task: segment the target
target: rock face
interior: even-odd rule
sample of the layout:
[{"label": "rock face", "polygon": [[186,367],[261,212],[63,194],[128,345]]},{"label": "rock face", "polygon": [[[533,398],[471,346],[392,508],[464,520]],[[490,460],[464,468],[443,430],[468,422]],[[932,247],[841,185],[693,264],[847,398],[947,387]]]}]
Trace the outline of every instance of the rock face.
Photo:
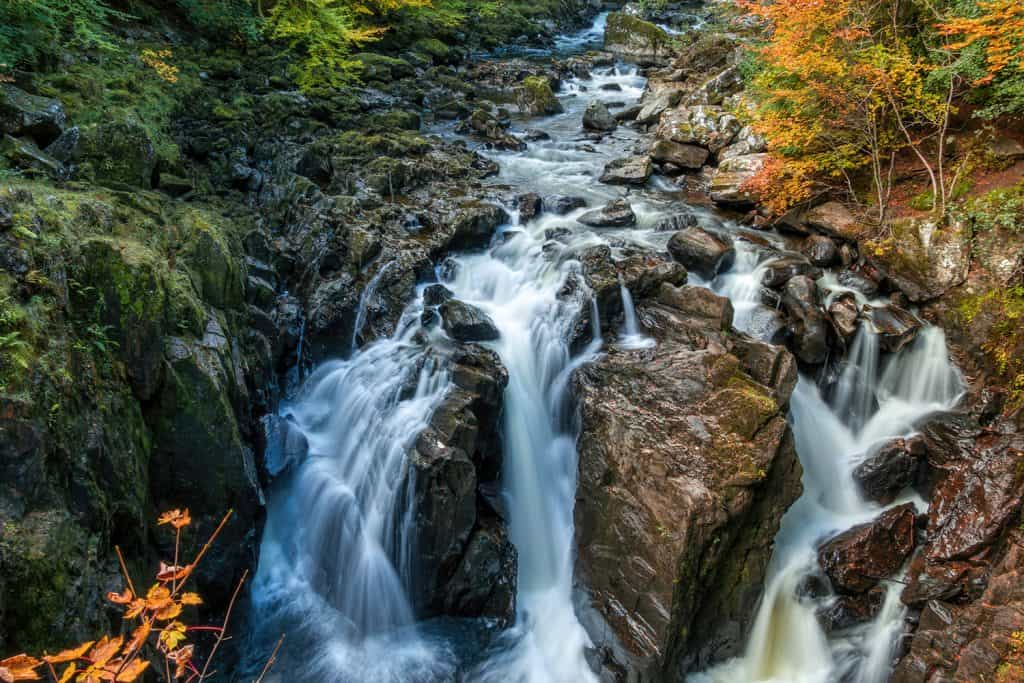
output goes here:
[{"label": "rock face", "polygon": [[873,330],[878,336],[881,347],[885,350],[891,352],[897,352],[913,341],[923,324],[918,318],[909,312],[894,305],[868,307],[865,313],[865,318]]},{"label": "rock face", "polygon": [[785,406],[796,379],[795,363],[786,351],[729,333],[732,306],[706,289],[662,284],[655,300],[642,299],[637,309],[645,326],[659,341],[655,349],[641,353],[611,351],[599,360],[578,370],[573,379],[583,421],[579,439],[579,484],[576,512],[580,573],[590,591],[591,603],[611,628],[632,660],[622,666],[660,671],[674,681],[689,670],[740,652],[782,512],[800,493],[800,469],[785,419]]},{"label": "rock face", "polygon": [[856,241],[865,235],[868,228],[860,221],[841,203],[832,201],[824,203],[809,210],[802,216],[803,222],[811,228],[819,231],[827,235],[849,241]]},{"label": "rock face", "polygon": [[682,144],[696,145],[707,148],[711,153],[717,153],[732,143],[741,128],[739,121],[721,107],[708,105],[698,105],[690,107],[683,107],[665,112],[662,117],[655,135],[659,138]]},{"label": "rock face", "polygon": [[637,218],[630,204],[624,200],[614,200],[601,208],[586,212],[577,219],[581,224],[593,227],[626,227],[636,224]]},{"label": "rock face", "polygon": [[630,61],[636,62],[643,66],[662,65],[669,63],[676,55],[670,36],[662,29],[656,25],[623,12],[613,12],[608,16],[604,42],[605,50]]},{"label": "rock face", "polygon": [[670,163],[684,169],[697,170],[703,167],[710,154],[707,149],[694,145],[687,145],[667,140],[658,140],[651,149],[651,155],[653,160],[660,163]]},{"label": "rock face", "polygon": [[8,134],[14,136],[25,136],[34,140],[37,145],[44,147],[58,138],[64,129],[66,118],[63,106],[59,100],[30,94],[10,84],[0,84],[0,134]]},{"label": "rock face", "polygon": [[917,437],[909,439],[897,439],[887,443],[856,467],[852,475],[865,495],[870,499],[883,504],[891,503],[900,491],[912,485],[919,479],[924,451],[923,441]]},{"label": "rock face", "polygon": [[915,514],[913,505],[907,504],[884,512],[872,522],[854,527],[836,537],[819,549],[819,562],[837,592],[848,594],[864,593],[877,585],[878,581],[894,574],[908,557],[915,547]]},{"label": "rock face", "polygon": [[783,293],[782,304],[788,316],[787,329],[790,347],[799,359],[805,363],[815,365],[824,362],[828,355],[828,330],[824,315],[818,303],[817,289],[813,280],[805,275],[792,278],[787,282]]},{"label": "rock face", "polygon": [[675,260],[682,264],[689,270],[697,273],[706,279],[711,280],[720,272],[730,268],[735,257],[735,250],[729,239],[696,227],[690,227],[673,234],[668,244],[668,250]]},{"label": "rock face", "polygon": [[604,103],[598,100],[592,100],[588,105],[584,113],[582,122],[585,130],[601,132],[609,132],[615,130],[618,124]]},{"label": "rock face", "polygon": [[875,251],[871,260],[911,302],[918,303],[934,299],[946,293],[966,280],[970,263],[970,240],[968,227],[958,222],[942,228],[928,221],[903,220],[892,225],[893,243]]}]

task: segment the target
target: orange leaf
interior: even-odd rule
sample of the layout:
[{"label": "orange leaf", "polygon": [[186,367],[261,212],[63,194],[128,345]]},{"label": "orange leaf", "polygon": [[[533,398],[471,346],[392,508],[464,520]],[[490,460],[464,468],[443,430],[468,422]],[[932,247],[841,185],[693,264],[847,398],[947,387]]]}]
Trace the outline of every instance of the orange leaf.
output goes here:
[{"label": "orange leaf", "polygon": [[75,648],[65,650],[55,655],[47,656],[43,658],[47,663],[54,664],[69,662],[83,657],[95,641],[89,641]]},{"label": "orange leaf", "polygon": [[58,683],[68,683],[77,671],[77,667],[75,663],[71,663],[65,669],[58,681]]},{"label": "orange leaf", "polygon": [[162,582],[181,581],[188,577],[194,567],[191,565],[183,566],[174,566],[161,562],[159,570],[156,577],[158,581]]},{"label": "orange leaf", "polygon": [[95,667],[101,667],[107,663],[120,649],[123,642],[123,637],[119,636],[112,640],[105,636],[103,639],[98,642],[88,657]]},{"label": "orange leaf", "polygon": [[189,592],[182,594],[180,600],[182,604],[187,605],[199,605],[204,603],[201,596],[196,593]]},{"label": "orange leaf", "polygon": [[25,654],[20,654],[0,661],[0,679],[6,683],[12,683],[15,681],[40,680],[40,676],[36,673],[35,669],[43,663],[39,660]]},{"label": "orange leaf", "polygon": [[173,619],[180,615],[182,608],[181,604],[172,601],[171,603],[155,612],[154,616],[157,620],[166,621]]},{"label": "orange leaf", "polygon": [[148,668],[149,664],[148,660],[138,659],[134,659],[121,670],[116,676],[116,681],[121,682],[129,682],[134,681]]},{"label": "orange leaf", "polygon": [[130,589],[126,588],[122,593],[109,592],[107,595],[107,599],[112,603],[124,605],[125,604],[129,604],[135,597]]},{"label": "orange leaf", "polygon": [[169,524],[176,529],[180,529],[191,524],[191,518],[187,507],[184,511],[177,509],[163,513],[158,519],[158,525],[162,525]]},{"label": "orange leaf", "polygon": [[180,678],[184,676],[187,670],[188,665],[192,660],[194,652],[194,645],[190,644],[167,654],[167,659],[176,664],[175,678]]},{"label": "orange leaf", "polygon": [[125,648],[125,653],[133,653],[138,651],[147,640],[152,630],[152,620],[145,620],[133,631],[131,639]]},{"label": "orange leaf", "polygon": [[124,619],[132,619],[140,615],[146,609],[147,601],[144,599],[139,598],[139,599],[134,600],[124,614]]}]

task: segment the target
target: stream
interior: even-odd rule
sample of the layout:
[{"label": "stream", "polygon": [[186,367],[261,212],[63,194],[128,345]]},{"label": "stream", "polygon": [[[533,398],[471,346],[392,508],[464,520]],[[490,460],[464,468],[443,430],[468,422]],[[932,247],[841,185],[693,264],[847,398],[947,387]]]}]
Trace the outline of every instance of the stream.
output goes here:
[{"label": "stream", "polygon": [[[664,251],[671,233],[653,229],[661,220],[680,213],[682,198],[675,184],[656,176],[644,188],[627,190],[596,182],[606,162],[630,153],[642,134],[624,125],[597,143],[581,135],[580,120],[589,100],[631,104],[642,96],[646,80],[630,65],[597,68],[590,78],[567,80],[559,94],[565,113],[515,124],[544,131],[550,138],[531,143],[525,152],[484,152],[502,168],[494,182],[526,192],[584,197],[589,206],[562,217],[545,213],[525,223],[514,216],[485,251],[457,254],[439,278],[457,298],[488,313],[501,335],[485,345],[497,352],[509,372],[502,427],[504,461],[500,499],[518,555],[518,591],[515,623],[494,638],[488,625],[455,619],[416,620],[410,597],[416,563],[411,540],[413,514],[405,456],[451,386],[448,360],[453,344],[438,325],[423,327],[423,282],[393,334],[318,367],[280,412],[308,441],[308,455],[272,483],[257,573],[252,587],[255,649],[268,653],[281,633],[287,633],[277,680],[364,683],[451,681],[566,683],[598,682],[584,655],[591,642],[579,618],[585,596],[574,582],[573,512],[577,462],[571,372],[610,344],[637,350],[653,345],[637,319],[628,289],[622,286],[624,321],[619,334],[572,353],[569,336],[588,298],[559,295],[580,266],[573,253],[603,243],[614,251]],[[884,682],[903,620],[898,583],[890,583],[884,607],[874,622],[826,638],[814,614],[823,598],[799,597],[801,580],[817,570],[816,547],[825,538],[876,516],[883,507],[863,500],[851,477],[854,466],[887,438],[909,434],[924,415],[951,407],[961,391],[961,379],[950,363],[941,331],[927,327],[912,345],[895,355],[880,353],[876,336],[864,327],[833,382],[802,375],[791,401],[791,422],[803,468],[804,494],[783,519],[763,598],[744,656],[689,678],[692,683],[804,683],[836,681]],[[760,303],[760,279],[766,261],[779,253],[743,239],[744,229],[713,210],[690,207],[704,227],[736,236],[737,259],[731,271],[702,284],[733,300],[736,328],[769,340],[778,328],[775,312]],[[573,219],[625,194],[637,216],[637,226],[621,229],[587,228]],[[593,46],[603,33],[603,15],[588,30],[558,40],[556,51],[570,54]],[[788,246],[781,236],[759,233],[782,250]],[[550,230],[568,227],[572,231],[552,243]],[[908,492],[893,504],[923,502]],[[449,125],[428,132],[453,136]]]}]

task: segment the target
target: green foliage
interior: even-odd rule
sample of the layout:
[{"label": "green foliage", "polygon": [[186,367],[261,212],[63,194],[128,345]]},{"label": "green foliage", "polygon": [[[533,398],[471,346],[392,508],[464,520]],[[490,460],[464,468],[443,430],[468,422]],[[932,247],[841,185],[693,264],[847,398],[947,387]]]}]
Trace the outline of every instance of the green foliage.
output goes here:
[{"label": "green foliage", "polygon": [[58,48],[96,49],[112,51],[118,49],[109,32],[111,21],[128,18],[126,14],[112,8],[102,0],[6,0],[0,3],[0,64],[9,68],[32,66],[41,59],[53,55]]},{"label": "green foliage", "polygon": [[205,35],[210,38],[222,41],[229,37],[232,42],[247,43],[257,43],[261,36],[261,20],[257,13],[252,0],[177,0],[177,4],[182,8],[190,22]]},{"label": "green foliage", "polygon": [[1024,181],[1012,187],[994,190],[986,194],[968,201],[963,208],[964,217],[969,220],[976,232],[990,232],[1002,229],[1018,235],[1024,235]]}]

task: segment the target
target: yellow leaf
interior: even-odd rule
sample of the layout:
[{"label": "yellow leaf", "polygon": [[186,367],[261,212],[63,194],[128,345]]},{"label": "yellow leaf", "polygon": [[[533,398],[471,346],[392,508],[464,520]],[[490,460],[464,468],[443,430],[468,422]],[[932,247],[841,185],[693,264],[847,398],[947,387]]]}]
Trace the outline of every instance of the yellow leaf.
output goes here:
[{"label": "yellow leaf", "polygon": [[68,683],[77,671],[77,666],[75,663],[71,663],[65,669],[58,681],[58,683]]},{"label": "yellow leaf", "polygon": [[192,521],[187,507],[184,511],[177,509],[163,513],[158,519],[158,525],[162,525],[169,524],[176,529],[180,529],[190,524]]},{"label": "yellow leaf", "polygon": [[159,637],[159,641],[164,651],[169,652],[175,650],[181,642],[185,639],[186,631],[186,626],[177,620],[165,626],[161,632]]},{"label": "yellow leaf", "polygon": [[124,614],[124,619],[132,619],[140,615],[145,609],[148,602],[144,599],[139,598],[139,599],[134,600]]},{"label": "yellow leaf", "polygon": [[160,621],[167,621],[175,618],[181,613],[182,609],[181,604],[172,601],[171,603],[155,612],[154,617]]},{"label": "yellow leaf", "polygon": [[134,653],[138,651],[147,640],[152,630],[152,621],[147,619],[133,631],[131,639],[125,648],[125,653]]},{"label": "yellow leaf", "polygon": [[196,593],[189,592],[182,594],[180,600],[182,604],[187,605],[198,605],[203,604],[202,598]]}]

